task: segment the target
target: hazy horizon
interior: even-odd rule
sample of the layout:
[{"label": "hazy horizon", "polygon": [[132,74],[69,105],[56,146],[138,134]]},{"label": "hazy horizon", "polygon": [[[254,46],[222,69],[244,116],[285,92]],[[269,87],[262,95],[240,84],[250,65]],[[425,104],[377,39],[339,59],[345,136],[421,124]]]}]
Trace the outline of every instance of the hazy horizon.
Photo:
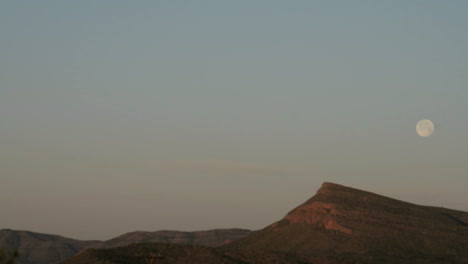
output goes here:
[{"label": "hazy horizon", "polygon": [[[468,1],[239,1],[231,2],[209,1],[192,2],[178,1],[19,1],[0,3],[0,30],[2,41],[0,48],[0,206],[1,210],[0,229],[6,228],[56,234],[79,239],[108,239],[130,231],[182,230],[191,231],[225,228],[259,229],[274,222],[313,195],[323,182],[332,182],[423,205],[439,206],[468,211],[468,33]],[[435,124],[435,134],[423,139],[416,134],[416,122],[430,118]]]}]

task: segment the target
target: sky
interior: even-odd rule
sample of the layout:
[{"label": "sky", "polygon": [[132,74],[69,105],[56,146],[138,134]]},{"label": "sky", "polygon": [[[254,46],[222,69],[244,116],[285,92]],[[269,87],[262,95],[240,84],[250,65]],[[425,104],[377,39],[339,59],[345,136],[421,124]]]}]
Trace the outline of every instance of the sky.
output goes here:
[{"label": "sky", "polygon": [[[289,211],[311,197],[325,180],[420,204],[439,206],[468,211],[468,26],[468,1],[403,0],[387,1],[265,1],[91,0],[2,0],[0,6],[0,227],[56,234],[79,239],[108,239],[130,231],[182,230],[191,231],[225,228],[260,229],[280,219]],[[435,123],[435,134],[424,139],[416,134],[416,122],[428,118]]]}]

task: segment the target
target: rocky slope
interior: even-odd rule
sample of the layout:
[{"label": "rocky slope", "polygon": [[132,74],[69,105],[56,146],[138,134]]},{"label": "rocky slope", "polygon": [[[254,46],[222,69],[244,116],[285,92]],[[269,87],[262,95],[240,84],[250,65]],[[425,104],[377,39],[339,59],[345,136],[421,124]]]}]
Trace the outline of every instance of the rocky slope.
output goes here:
[{"label": "rocky slope", "polygon": [[385,256],[389,258],[404,257],[444,259],[468,261],[468,213],[449,209],[416,205],[371,193],[331,183],[324,183],[315,196],[290,212],[281,220],[243,239],[226,246],[231,249],[244,249],[269,250],[307,254],[312,253],[318,255],[357,255],[375,257]]}]

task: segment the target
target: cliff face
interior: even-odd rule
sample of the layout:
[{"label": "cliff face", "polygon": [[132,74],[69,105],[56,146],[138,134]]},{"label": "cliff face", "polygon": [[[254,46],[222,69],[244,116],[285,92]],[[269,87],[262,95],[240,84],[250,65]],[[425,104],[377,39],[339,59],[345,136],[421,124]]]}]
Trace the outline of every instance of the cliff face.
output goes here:
[{"label": "cliff face", "polygon": [[305,224],[331,231],[339,231],[350,235],[376,237],[387,234],[392,230],[397,230],[422,234],[428,234],[432,231],[438,230],[447,235],[451,235],[456,230],[464,231],[465,221],[468,214],[464,212],[448,209],[416,205],[382,196],[372,193],[330,183],[324,183],[314,196],[306,202],[288,213],[283,219],[290,224]]}]

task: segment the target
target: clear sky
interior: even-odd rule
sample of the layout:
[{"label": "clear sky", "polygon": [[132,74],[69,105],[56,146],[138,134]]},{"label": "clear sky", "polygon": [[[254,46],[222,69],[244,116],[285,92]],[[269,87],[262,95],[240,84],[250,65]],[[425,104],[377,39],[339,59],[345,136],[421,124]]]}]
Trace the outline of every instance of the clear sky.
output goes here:
[{"label": "clear sky", "polygon": [[[350,186],[421,204],[435,205],[468,211],[468,1],[403,0],[399,1],[217,1],[31,0],[2,0],[0,9],[0,227],[58,234],[81,239],[106,239],[134,230],[152,231],[166,229],[190,231],[234,227],[257,229],[270,224],[313,195],[322,182],[328,181]],[[422,138],[415,133],[416,121],[427,118],[434,121],[436,128],[432,137]]]}]

